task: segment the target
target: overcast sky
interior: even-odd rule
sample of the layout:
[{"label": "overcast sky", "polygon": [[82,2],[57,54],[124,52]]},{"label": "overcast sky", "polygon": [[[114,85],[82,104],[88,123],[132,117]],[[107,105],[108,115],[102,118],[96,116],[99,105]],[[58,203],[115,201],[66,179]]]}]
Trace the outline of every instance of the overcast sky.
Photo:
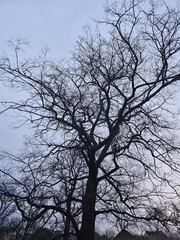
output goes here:
[{"label": "overcast sky", "polygon": [[[35,55],[38,54],[43,47],[47,46],[51,49],[50,54],[54,57],[67,57],[73,48],[73,44],[77,39],[78,35],[81,35],[83,27],[84,25],[92,23],[92,18],[96,19],[102,17],[102,7],[105,1],[101,0],[0,0],[0,53],[2,56],[2,52],[7,50],[7,40],[18,37],[25,37],[30,43],[31,49],[31,53]],[[8,126],[17,120],[10,117],[11,114],[7,117],[0,115],[0,148],[5,148],[14,151],[22,147],[22,136],[26,133],[25,128],[14,130]],[[5,89],[0,84],[0,100],[7,98],[12,93]]]},{"label": "overcast sky", "polygon": [[1,41],[4,41],[10,38],[18,36],[22,36],[27,38],[31,42],[32,50],[35,52],[47,44],[51,49],[52,53],[58,55],[62,55],[67,54],[72,44],[78,36],[82,31],[82,27],[86,24],[91,22],[91,18],[99,18],[102,14],[102,4],[106,1],[100,0],[0,0],[0,25],[1,23],[0,31]]},{"label": "overcast sky", "polygon": [[[0,0],[0,54],[7,49],[6,41],[19,36],[24,37],[30,41],[31,49],[31,53],[35,55],[45,46],[48,46],[51,50],[50,54],[54,57],[67,57],[74,44],[77,39],[78,35],[81,35],[83,27],[87,24],[92,24],[92,18],[96,19],[101,18],[103,11],[103,5],[106,0]],[[25,129],[17,130],[13,130],[8,127],[13,120],[12,118],[0,115],[0,148],[5,148],[14,151],[21,147],[22,137],[24,133]],[[12,93],[5,90],[0,84],[0,101]],[[178,2],[177,0],[166,0],[167,3],[173,3]]]}]

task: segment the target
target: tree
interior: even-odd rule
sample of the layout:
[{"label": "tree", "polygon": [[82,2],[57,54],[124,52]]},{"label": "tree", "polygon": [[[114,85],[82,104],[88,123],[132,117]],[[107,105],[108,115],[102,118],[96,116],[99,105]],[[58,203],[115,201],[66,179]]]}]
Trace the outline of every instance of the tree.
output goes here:
[{"label": "tree", "polygon": [[[26,237],[30,230],[32,232],[36,226],[33,225],[37,223],[35,223],[26,221],[23,219],[19,217],[18,211],[16,205],[13,200],[14,199],[10,198],[4,194],[0,194],[0,235],[2,239],[6,239],[5,238],[5,236],[10,236],[6,238],[10,239],[25,239],[27,238],[23,238],[25,234]],[[4,186],[0,186],[1,190],[3,188],[5,191],[6,187]],[[2,182],[6,181],[4,180],[6,179],[1,179]]]},{"label": "tree", "polygon": [[[161,5],[150,4],[147,8],[142,1],[133,0],[119,5],[115,3],[105,8],[105,18],[98,22],[100,31],[93,35],[88,27],[84,37],[80,37],[71,59],[67,61],[57,62],[48,59],[46,50],[41,56],[34,59],[25,59],[20,56],[23,48],[23,41],[19,38],[15,44],[11,42],[14,52],[14,58],[6,56],[1,59],[0,67],[2,80],[6,85],[23,92],[21,101],[3,102],[4,111],[13,110],[20,115],[23,124],[27,123],[32,126],[33,134],[26,142],[25,153],[13,156],[20,169],[19,177],[15,178],[13,174],[1,173],[6,175],[6,181],[0,191],[7,197],[13,199],[23,219],[32,222],[38,220],[55,228],[68,239],[70,235],[75,235],[78,240],[94,240],[95,222],[102,217],[118,225],[119,220],[127,221],[149,221],[158,220],[164,225],[173,220],[169,211],[163,219],[157,215],[149,215],[149,208],[155,209],[159,203],[163,207],[164,199],[171,195],[175,198],[178,193],[178,186],[175,181],[180,171],[178,140],[175,135],[178,124],[170,104],[180,78],[179,65],[180,40],[179,35],[180,19],[178,11],[169,7],[165,4]],[[101,34],[101,25],[106,26],[107,30],[106,35]],[[15,188],[8,188],[9,184]]]}]

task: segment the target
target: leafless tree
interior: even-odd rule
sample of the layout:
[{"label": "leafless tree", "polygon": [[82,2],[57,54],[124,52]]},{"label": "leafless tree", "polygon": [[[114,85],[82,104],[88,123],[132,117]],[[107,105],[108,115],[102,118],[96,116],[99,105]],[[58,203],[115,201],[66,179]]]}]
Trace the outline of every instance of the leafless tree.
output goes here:
[{"label": "leafless tree", "polygon": [[[178,196],[178,185],[176,181],[180,171],[179,150],[178,140],[175,133],[178,126],[171,104],[180,78],[180,66],[179,62],[180,42],[179,34],[180,20],[178,11],[169,7],[165,4],[157,4],[145,5],[143,1],[137,0],[125,1],[120,5],[115,3],[106,7],[104,20],[98,21],[99,31],[92,35],[90,28],[86,29],[84,36],[79,39],[71,59],[67,61],[55,62],[48,59],[46,51],[34,59],[25,59],[21,56],[24,42],[20,39],[10,44],[14,50],[14,57],[3,56],[0,64],[1,80],[14,89],[22,92],[22,101],[1,102],[5,109],[1,111],[13,110],[20,116],[23,124],[32,125],[33,135],[26,143],[25,153],[15,157],[17,163],[20,169],[19,177],[1,171],[8,179],[1,190],[2,194],[14,200],[16,206],[23,218],[29,221],[35,221],[39,219],[64,231],[64,239],[68,239],[69,235],[74,235],[80,240],[94,240],[95,222],[103,217],[117,225],[120,219],[126,220],[149,221],[158,220],[165,223],[173,220],[171,213],[162,219],[157,215],[150,215],[148,211],[150,206],[154,209],[155,204],[163,204],[165,198]],[[8,188],[9,181],[14,188]]]}]

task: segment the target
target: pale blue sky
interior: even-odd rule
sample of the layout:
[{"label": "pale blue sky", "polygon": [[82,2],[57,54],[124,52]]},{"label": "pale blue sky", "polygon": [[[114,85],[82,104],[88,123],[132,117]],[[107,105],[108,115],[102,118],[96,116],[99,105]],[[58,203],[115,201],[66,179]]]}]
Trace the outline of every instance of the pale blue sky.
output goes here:
[{"label": "pale blue sky", "polygon": [[[35,55],[39,53],[41,49],[47,46],[51,49],[50,55],[57,58],[60,57],[67,57],[69,53],[73,48],[73,44],[77,39],[78,35],[82,33],[83,26],[93,23],[91,17],[96,19],[102,17],[102,7],[105,2],[104,0],[29,0],[0,0],[0,54],[7,49],[7,40],[18,36],[25,37],[30,43],[31,48],[30,49],[32,54]],[[12,117],[12,113],[6,117],[1,115],[0,116],[0,149],[5,148],[9,150],[15,151],[22,146],[22,136],[27,132],[25,128],[14,130],[8,126],[17,120]],[[10,97],[8,96],[13,94],[0,85],[0,100]]]},{"label": "pale blue sky", "polygon": [[71,47],[73,42],[77,39],[77,35],[80,35],[82,31],[82,27],[86,24],[92,22],[91,18],[99,18],[102,14],[102,5],[106,1],[102,0],[36,0],[0,0],[0,34],[1,38],[0,42],[7,40],[11,38],[19,35],[27,38],[31,43],[32,50],[36,52],[41,48],[47,45],[51,48],[52,54],[59,55],[66,55]]},{"label": "pale blue sky", "polygon": [[[66,57],[73,48],[73,44],[77,39],[78,35],[81,35],[83,26],[88,24],[92,25],[92,18],[96,19],[101,18],[103,11],[103,4],[107,1],[103,0],[0,0],[0,56],[6,49],[6,41],[12,38],[19,36],[24,37],[30,41],[31,48],[31,52],[34,56],[39,53],[41,48],[47,45],[51,50],[50,54],[54,57]],[[0,148],[5,148],[10,149],[13,151],[21,147],[22,137],[24,133],[25,129],[13,130],[8,127],[11,121],[13,123],[13,118],[8,115],[8,117],[0,116]],[[6,97],[9,97],[10,93],[0,84],[0,101]],[[166,0],[166,2],[172,4],[179,1],[175,0]]]}]

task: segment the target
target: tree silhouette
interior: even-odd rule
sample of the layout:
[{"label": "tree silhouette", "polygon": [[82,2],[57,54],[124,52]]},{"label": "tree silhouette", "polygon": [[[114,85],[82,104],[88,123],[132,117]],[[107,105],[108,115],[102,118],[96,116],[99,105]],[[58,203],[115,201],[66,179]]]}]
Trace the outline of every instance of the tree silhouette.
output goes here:
[{"label": "tree silhouette", "polygon": [[[179,63],[180,41],[179,34],[180,20],[178,11],[165,5],[144,5],[142,1],[131,0],[120,5],[115,3],[106,7],[104,20],[98,22],[100,31],[92,34],[90,28],[86,28],[84,36],[79,38],[71,59],[58,62],[48,59],[46,50],[41,55],[33,59],[24,59],[21,55],[24,43],[22,39],[10,43],[14,51],[14,55],[2,57],[0,65],[1,80],[14,89],[22,92],[22,101],[2,102],[4,108],[2,112],[13,110],[22,118],[21,124],[29,124],[32,128],[33,134],[26,142],[25,152],[13,157],[20,169],[19,174],[13,175],[2,169],[1,174],[7,176],[0,189],[0,193],[13,200],[23,219],[32,222],[38,220],[55,228],[64,235],[64,239],[68,239],[70,235],[75,235],[80,240],[94,240],[95,221],[102,218],[110,219],[116,225],[120,219],[131,221],[148,221],[159,220],[163,224],[173,220],[169,213],[162,219],[154,215],[149,215],[149,208],[159,204],[163,206],[164,199],[172,194],[174,198],[177,194],[176,177],[179,173],[180,168],[179,155],[179,147],[175,133],[177,124],[173,110],[168,104],[172,100],[172,96],[180,79],[179,70]],[[101,26],[107,29],[103,37]]]}]

